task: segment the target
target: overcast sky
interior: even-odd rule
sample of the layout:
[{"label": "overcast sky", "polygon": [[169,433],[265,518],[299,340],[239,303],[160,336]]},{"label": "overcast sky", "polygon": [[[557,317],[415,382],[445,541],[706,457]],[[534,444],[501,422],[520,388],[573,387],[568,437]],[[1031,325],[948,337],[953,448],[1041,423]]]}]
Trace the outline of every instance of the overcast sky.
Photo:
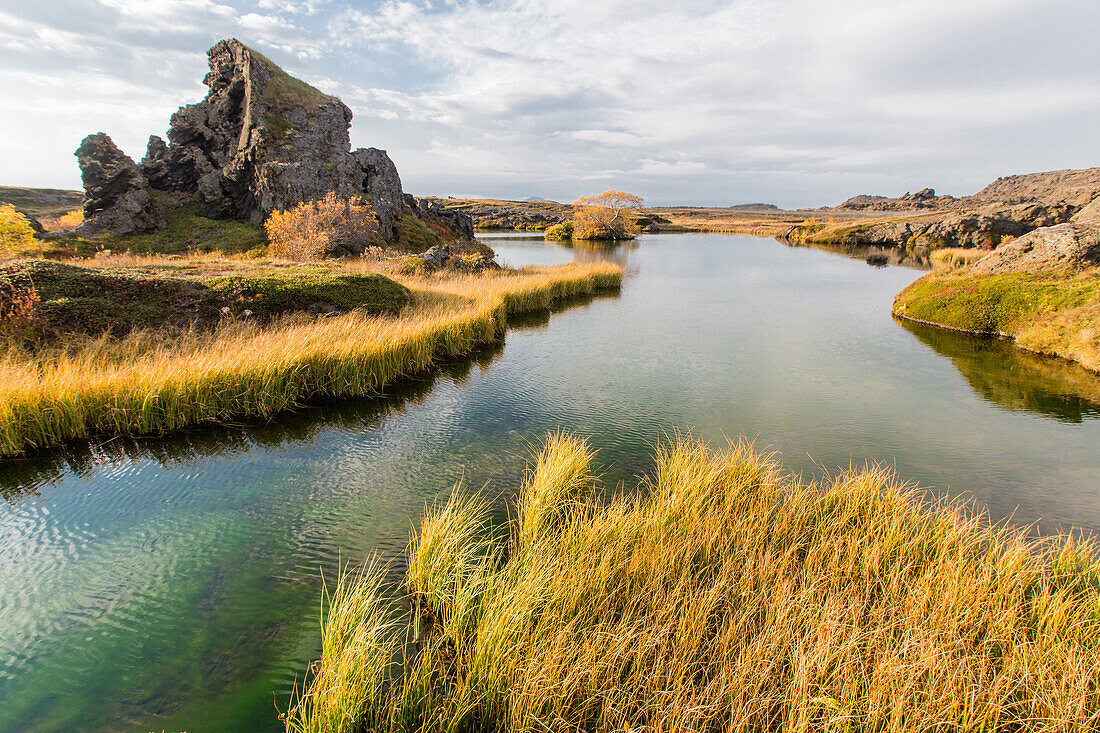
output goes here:
[{"label": "overcast sky", "polygon": [[337,94],[353,109],[352,145],[385,148],[396,162],[407,191],[422,194],[571,198],[612,187],[632,190],[652,204],[773,202],[787,207],[835,203],[857,193],[899,194],[927,186],[952,194],[969,194],[1000,174],[1100,165],[1100,0],[675,0],[524,0],[383,2],[320,0],[0,0],[0,184],[79,188],[79,174],[73,152],[84,135],[102,129],[135,159],[142,156],[149,133],[164,134],[174,109],[202,98],[207,48],[220,38],[237,37],[327,93]]}]

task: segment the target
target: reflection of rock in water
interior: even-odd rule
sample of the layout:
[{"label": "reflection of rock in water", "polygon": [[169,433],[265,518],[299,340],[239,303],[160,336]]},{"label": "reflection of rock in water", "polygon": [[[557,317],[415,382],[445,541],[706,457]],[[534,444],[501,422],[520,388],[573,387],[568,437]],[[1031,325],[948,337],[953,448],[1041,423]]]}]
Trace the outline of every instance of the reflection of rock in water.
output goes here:
[{"label": "reflection of rock in water", "polygon": [[983,337],[950,331],[922,324],[898,320],[900,324],[941,355],[949,357],[977,394],[989,401],[1012,410],[1026,411],[1064,422],[1079,422],[1100,417],[1100,376],[1069,362],[1028,352],[1016,346],[1009,340]]},{"label": "reflection of rock in water", "polygon": [[849,244],[828,244],[794,241],[778,236],[777,241],[786,246],[796,248],[811,248],[866,261],[870,266],[883,267],[889,265],[910,267],[918,269],[931,269],[928,248],[923,246],[899,247],[887,247],[875,245]]}]

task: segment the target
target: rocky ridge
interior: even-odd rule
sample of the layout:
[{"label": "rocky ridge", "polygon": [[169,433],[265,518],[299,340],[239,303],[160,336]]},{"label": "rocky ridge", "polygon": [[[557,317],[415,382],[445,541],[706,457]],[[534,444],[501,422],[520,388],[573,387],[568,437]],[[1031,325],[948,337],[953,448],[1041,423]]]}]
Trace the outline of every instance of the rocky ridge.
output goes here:
[{"label": "rocky ridge", "polygon": [[[421,210],[408,205],[396,167],[385,151],[374,148],[351,150],[349,132],[353,112],[340,101],[287,74],[273,62],[233,38],[216,43],[208,52],[210,70],[203,81],[210,90],[203,101],[180,108],[172,117],[166,140],[152,135],[140,166],[124,155],[103,132],[86,137],[77,152],[87,196],[82,234],[144,232],[164,226],[157,207],[196,203],[205,217],[261,222],[273,211],[319,199],[331,191],[342,197],[365,196],[371,201],[387,244],[398,241],[402,216]],[[473,228],[448,216],[465,233]]]}]

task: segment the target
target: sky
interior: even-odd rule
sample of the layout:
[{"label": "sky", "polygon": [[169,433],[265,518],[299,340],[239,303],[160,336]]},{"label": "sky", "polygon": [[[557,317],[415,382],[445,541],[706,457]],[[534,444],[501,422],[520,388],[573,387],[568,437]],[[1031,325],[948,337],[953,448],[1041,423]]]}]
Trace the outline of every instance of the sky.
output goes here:
[{"label": "sky", "polygon": [[862,192],[896,195],[930,186],[942,193],[968,195],[1002,174],[1100,166],[1100,0],[552,0],[363,0],[0,0],[0,184],[79,189],[79,173],[73,152],[87,133],[104,130],[134,159],[142,157],[149,134],[164,135],[172,112],[205,96],[206,50],[221,38],[236,37],[325,92],[339,96],[353,111],[352,145],[385,148],[397,165],[406,191],[419,195],[571,199],[610,188],[630,190],[654,205],[767,202],[786,207],[830,205]]}]

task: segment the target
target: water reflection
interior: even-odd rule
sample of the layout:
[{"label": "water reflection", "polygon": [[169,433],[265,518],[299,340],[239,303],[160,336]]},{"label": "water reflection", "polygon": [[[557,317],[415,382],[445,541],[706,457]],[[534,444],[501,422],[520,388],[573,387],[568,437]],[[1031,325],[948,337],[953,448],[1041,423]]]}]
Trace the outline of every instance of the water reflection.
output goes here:
[{"label": "water reflection", "polygon": [[923,246],[895,247],[855,244],[825,244],[802,242],[795,242],[782,238],[776,240],[785,246],[795,248],[811,248],[862,260],[873,266],[884,266],[891,265],[922,269],[931,269],[930,250]]},{"label": "water reflection", "polygon": [[1010,410],[1024,411],[1063,422],[1076,423],[1100,417],[1100,377],[1079,366],[1063,360],[1030,353],[1014,345],[1011,341],[950,331],[922,324],[899,320],[900,324],[925,344],[950,360],[978,395],[990,402]]}]

